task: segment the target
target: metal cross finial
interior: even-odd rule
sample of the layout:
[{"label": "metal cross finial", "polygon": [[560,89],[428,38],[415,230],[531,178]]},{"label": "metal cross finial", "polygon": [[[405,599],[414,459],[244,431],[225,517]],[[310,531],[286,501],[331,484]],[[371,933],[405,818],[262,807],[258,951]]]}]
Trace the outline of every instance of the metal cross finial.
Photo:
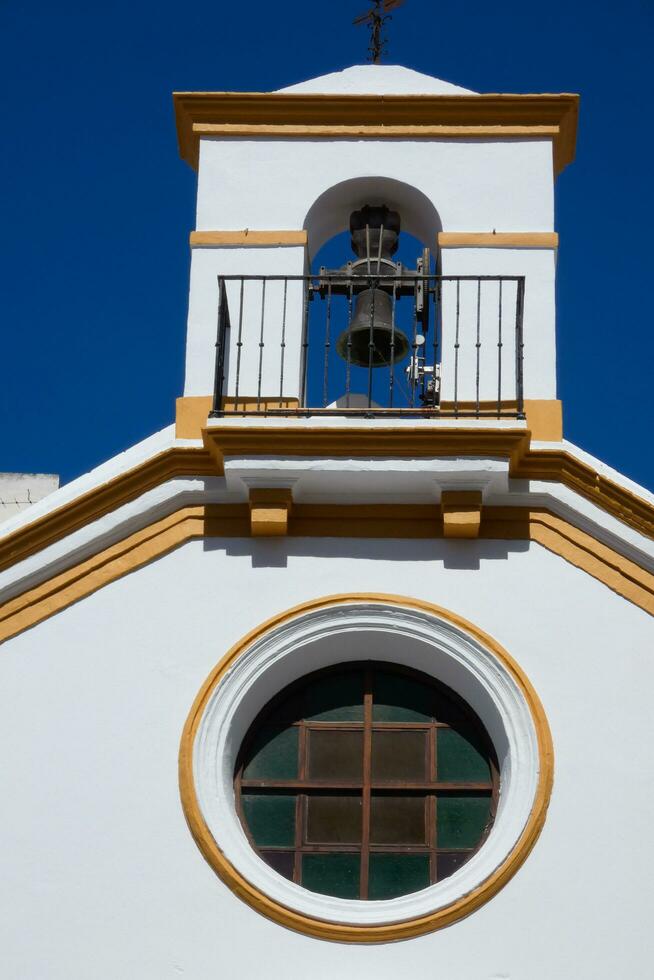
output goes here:
[{"label": "metal cross finial", "polygon": [[368,51],[368,60],[374,64],[379,64],[382,56],[386,51],[387,39],[383,32],[384,26],[391,18],[390,11],[402,5],[406,0],[372,0],[374,8],[359,16],[353,21],[354,25],[368,23],[371,33]]}]

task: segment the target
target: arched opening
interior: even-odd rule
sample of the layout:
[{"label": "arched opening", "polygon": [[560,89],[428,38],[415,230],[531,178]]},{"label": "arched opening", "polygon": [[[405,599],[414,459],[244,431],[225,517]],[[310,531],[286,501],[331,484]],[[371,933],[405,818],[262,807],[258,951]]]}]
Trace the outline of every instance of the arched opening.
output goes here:
[{"label": "arched opening", "polygon": [[308,234],[309,255],[313,258],[326,243],[340,233],[347,231],[351,213],[367,204],[375,205],[384,204],[390,209],[400,213],[402,230],[422,242],[425,247],[436,249],[438,231],[442,230],[441,219],[432,201],[424,194],[414,187],[398,180],[380,176],[354,178],[334,185],[318,197],[307,213],[303,226]]},{"label": "arched opening", "polygon": [[305,221],[311,259],[311,274],[319,289],[311,291],[311,308],[305,339],[305,403],[327,410],[437,408],[438,325],[434,297],[434,253],[441,222],[433,203],[414,187],[385,177],[366,177],[345,181],[325,191],[310,208]]}]

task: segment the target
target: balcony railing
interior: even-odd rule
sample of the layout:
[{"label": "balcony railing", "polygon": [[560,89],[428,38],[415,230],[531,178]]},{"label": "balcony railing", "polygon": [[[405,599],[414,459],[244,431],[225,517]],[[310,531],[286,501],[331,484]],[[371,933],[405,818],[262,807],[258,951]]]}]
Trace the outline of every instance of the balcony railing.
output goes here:
[{"label": "balcony railing", "polygon": [[346,271],[312,276],[221,276],[218,281],[218,327],[216,348],[214,416],[263,414],[288,416],[322,414],[332,415],[523,418],[523,320],[525,279],[517,276],[351,275]]}]

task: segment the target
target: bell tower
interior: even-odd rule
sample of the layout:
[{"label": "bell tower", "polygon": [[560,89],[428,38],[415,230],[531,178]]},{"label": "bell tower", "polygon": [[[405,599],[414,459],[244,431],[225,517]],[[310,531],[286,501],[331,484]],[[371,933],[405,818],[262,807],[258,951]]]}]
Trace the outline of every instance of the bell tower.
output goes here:
[{"label": "bell tower", "polygon": [[[284,416],[364,414],[419,419],[528,420],[544,435],[561,431],[556,389],[555,270],[558,237],[554,229],[553,189],[556,176],[573,158],[578,97],[570,95],[481,95],[397,66],[358,66],[273,93],[177,93],[175,99],[181,153],[198,171],[197,228],[191,235],[192,262],[183,414]],[[337,268],[315,268],[314,257],[329,238],[349,229],[354,256],[343,255]],[[394,258],[403,231],[422,245],[411,262]]]}]

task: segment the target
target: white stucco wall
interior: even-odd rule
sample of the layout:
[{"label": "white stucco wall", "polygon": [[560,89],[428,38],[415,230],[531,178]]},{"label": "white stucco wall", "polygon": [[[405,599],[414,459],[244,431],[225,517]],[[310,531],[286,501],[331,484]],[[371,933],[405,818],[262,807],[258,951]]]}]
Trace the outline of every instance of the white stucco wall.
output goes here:
[{"label": "white stucco wall", "polygon": [[[197,229],[302,229],[307,212],[317,197],[335,184],[352,178],[378,176],[405,182],[421,191],[434,203],[446,231],[550,231],[553,227],[552,140],[501,139],[375,140],[228,139],[205,138],[200,141],[197,211]],[[313,252],[323,243],[319,241],[311,243]]]},{"label": "white stucco wall", "polygon": [[[555,271],[556,267],[556,250],[551,248],[470,248],[444,248],[441,252],[442,273],[446,276],[488,275],[525,277],[523,325],[523,377],[525,397],[533,399],[556,399]],[[492,400],[498,397],[499,337],[499,287],[497,282],[482,283],[480,308],[479,351],[479,398]],[[475,400],[477,396],[477,370],[476,325],[477,282],[467,282],[460,286],[460,345],[458,349],[458,400]],[[502,285],[501,399],[514,399],[516,395],[516,283],[506,282]],[[442,285],[442,401],[453,401],[455,385],[456,287],[451,281]]]},{"label": "white stucco wall", "polygon": [[[653,950],[647,910],[652,872],[649,841],[653,792],[648,779],[652,690],[651,618],[582,572],[537,545],[518,542],[287,540],[257,542],[236,539],[193,542],[116,582],[5,644],[0,659],[0,752],[5,790],[0,816],[3,855],[2,974],[15,980],[136,977],[140,980],[224,976],[294,980],[339,976],[389,980],[402,976],[446,977],[450,980],[575,978],[579,980],[646,980]],[[548,818],[537,846],[519,873],[492,901],[465,920],[437,933],[390,946],[355,947],[327,943],[292,933],[264,919],[233,896],[204,862],[186,827],[177,792],[177,754],[182,726],[200,685],[227,647],[262,620],[301,601],[330,593],[362,590],[404,593],[436,602],[475,622],[504,645],[526,671],[543,702],[552,729],[556,755],[555,786]]]},{"label": "white stucco wall", "polygon": [[23,511],[55,491],[59,484],[59,477],[55,474],[45,474],[2,472],[0,476],[0,523]]},{"label": "white stucco wall", "polygon": [[[296,281],[287,284],[286,315],[284,320],[284,282],[266,282],[263,331],[265,349],[259,348],[262,326],[262,284],[260,280],[244,282],[242,316],[241,320],[241,282],[232,280],[225,283],[231,326],[227,335],[224,394],[244,396],[280,395],[282,325],[285,339],[283,388],[285,397],[299,397],[303,312],[303,283]],[[213,394],[219,305],[218,276],[302,276],[305,272],[305,247],[259,247],[195,248],[192,252],[184,395],[189,396]],[[238,357],[239,335],[242,343],[239,364]],[[261,367],[261,386],[258,378]]]}]

